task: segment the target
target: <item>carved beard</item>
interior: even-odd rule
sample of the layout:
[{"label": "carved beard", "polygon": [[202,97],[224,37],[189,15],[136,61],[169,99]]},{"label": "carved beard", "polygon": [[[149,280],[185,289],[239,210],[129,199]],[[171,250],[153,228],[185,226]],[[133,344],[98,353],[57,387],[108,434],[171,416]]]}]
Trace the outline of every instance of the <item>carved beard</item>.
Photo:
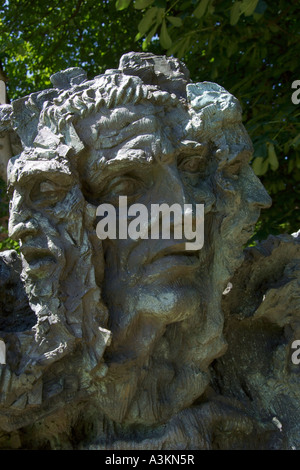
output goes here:
[{"label": "carved beard", "polygon": [[[119,298],[118,302],[125,307],[122,313],[131,317],[121,334],[114,338],[113,332],[111,346],[106,350],[105,357],[108,367],[108,373],[101,381],[97,398],[98,405],[106,417],[120,424],[132,424],[137,423],[145,426],[158,425],[167,421],[174,415],[193,404],[204,392],[210,380],[209,367],[212,361],[224,353],[227,348],[222,335],[223,325],[223,317],[220,306],[222,292],[220,286],[218,292],[211,287],[215,285],[213,278],[215,274],[214,269],[217,263],[214,257],[214,245],[202,249],[200,254],[202,266],[198,273],[200,279],[198,300],[191,307],[188,315],[171,323],[169,316],[165,322],[142,312],[126,312],[126,302]],[[186,292],[179,278],[177,284],[178,292]]]},{"label": "carved beard", "polygon": [[[110,332],[105,328],[107,320],[107,312],[101,300],[101,292],[96,283],[93,257],[94,253],[89,238],[91,230],[86,203],[76,187],[71,198],[72,204],[68,204],[68,218],[58,219],[57,215],[58,209],[53,210],[47,209],[47,216],[41,213],[35,213],[35,218],[39,225],[39,232],[30,239],[26,238],[21,245],[23,271],[22,275],[31,308],[35,312],[37,320],[36,324],[33,328],[34,336],[28,356],[29,365],[38,362],[41,367],[49,366],[76,351],[80,351],[80,358],[76,357],[74,364],[70,367],[78,378],[79,383],[85,382],[84,388],[88,388],[90,383],[82,380],[83,372],[89,373],[93,368],[101,369],[103,352],[110,339]],[[99,258],[97,254],[98,269],[99,271]],[[70,365],[74,358],[69,357]]]},{"label": "carved beard", "polygon": [[[242,261],[241,248],[246,241],[245,235],[232,239],[237,227],[233,224],[220,236],[220,231],[224,218],[216,213],[210,214],[211,222],[206,224],[206,240],[211,240],[211,245],[205,245],[200,253],[201,265],[198,275],[201,280],[199,287],[199,303],[190,313],[188,317],[173,323],[164,324],[156,322],[148,315],[131,315],[132,320],[128,322],[120,340],[115,344],[114,337],[105,357],[109,361],[113,356],[113,363],[109,363],[108,375],[103,379],[97,399],[105,416],[119,423],[149,425],[164,423],[174,415],[196,402],[206,390],[210,380],[209,367],[213,360],[225,353],[227,346],[223,337],[223,315],[221,306],[222,294],[233,272]],[[241,218],[231,212],[231,201],[228,197],[227,213],[231,218],[236,220],[241,229],[252,221],[253,213],[247,210]],[[224,204],[224,193],[221,191],[216,204]],[[136,354],[138,342],[143,343],[143,348]]]},{"label": "carved beard", "polygon": [[30,354],[30,361],[46,362],[50,363],[65,354],[71,336],[66,327],[65,316],[65,309],[59,298],[59,285],[61,274],[65,264],[64,248],[61,244],[59,233],[46,217],[42,217],[38,214],[37,218],[40,228],[37,234],[21,243],[22,265],[23,267],[21,276],[24,282],[30,305],[36,316],[37,322],[33,329],[35,335]]}]

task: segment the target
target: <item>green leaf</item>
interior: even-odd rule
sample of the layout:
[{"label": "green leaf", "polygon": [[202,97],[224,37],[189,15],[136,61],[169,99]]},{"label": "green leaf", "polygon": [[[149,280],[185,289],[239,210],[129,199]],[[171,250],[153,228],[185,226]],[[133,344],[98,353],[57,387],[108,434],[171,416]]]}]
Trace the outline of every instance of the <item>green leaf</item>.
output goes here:
[{"label": "green leaf", "polygon": [[147,11],[138,25],[138,31],[143,35],[149,30],[153,23],[156,17],[158,9],[156,7],[152,7]]},{"label": "green leaf", "polygon": [[226,48],[227,53],[227,57],[230,57],[237,51],[238,47],[236,43],[232,42],[230,42],[227,46],[227,50]]},{"label": "green leaf", "polygon": [[242,14],[243,12],[245,16],[251,16],[254,12],[258,4],[258,1],[260,0],[243,0],[242,3],[241,8]]},{"label": "green leaf", "polygon": [[163,19],[162,26],[161,25],[160,40],[161,46],[165,49],[169,49],[172,45],[172,41],[168,33],[168,31],[166,25],[165,19]]},{"label": "green leaf", "polygon": [[278,159],[275,151],[274,144],[270,142],[267,143],[268,153],[268,161],[270,164],[272,170],[275,171],[278,169],[279,165]]},{"label": "green leaf", "polygon": [[158,8],[157,14],[157,18],[156,20],[159,26],[160,23],[161,24],[165,16],[165,9],[163,8]]},{"label": "green leaf", "polygon": [[117,0],[116,3],[116,9],[119,10],[123,10],[127,8],[131,2],[131,0]]},{"label": "green leaf", "polygon": [[193,13],[196,17],[196,18],[200,19],[205,13],[209,2],[211,1],[209,0],[201,0],[197,7],[196,8]]},{"label": "green leaf", "polygon": [[263,161],[263,158],[261,157],[256,157],[253,162],[252,165],[253,170],[256,175],[260,175],[261,174],[261,170]]},{"label": "green leaf", "polygon": [[135,37],[135,41],[137,41],[142,38],[144,34],[143,34],[140,32],[138,32]]},{"label": "green leaf", "polygon": [[230,23],[232,26],[236,25],[239,19],[242,12],[241,11],[241,6],[242,2],[238,1],[234,3],[230,11]]},{"label": "green leaf", "polygon": [[300,144],[300,134],[298,134],[290,143],[290,145],[294,147],[295,148],[297,148]]},{"label": "green leaf", "polygon": [[185,53],[188,49],[190,42],[190,37],[187,38],[186,38],[182,41],[181,45],[178,49],[177,57],[180,59],[183,58]]},{"label": "green leaf", "polygon": [[144,9],[146,8],[154,2],[154,0],[134,0],[134,4],[133,5],[135,9]]},{"label": "green leaf", "polygon": [[155,34],[158,27],[159,26],[158,23],[156,23],[147,36],[143,42],[142,47],[143,51],[145,51],[150,43],[152,39]]},{"label": "green leaf", "polygon": [[268,160],[267,160],[262,157],[256,157],[253,162],[252,165],[253,170],[256,175],[259,176],[265,174],[268,168]]},{"label": "green leaf", "polygon": [[146,40],[148,39],[145,39],[142,44],[142,50],[145,51],[146,51],[149,44],[150,43]]},{"label": "green leaf", "polygon": [[182,26],[183,22],[181,18],[180,17],[168,16],[167,18],[168,20],[173,26],[178,27]]}]

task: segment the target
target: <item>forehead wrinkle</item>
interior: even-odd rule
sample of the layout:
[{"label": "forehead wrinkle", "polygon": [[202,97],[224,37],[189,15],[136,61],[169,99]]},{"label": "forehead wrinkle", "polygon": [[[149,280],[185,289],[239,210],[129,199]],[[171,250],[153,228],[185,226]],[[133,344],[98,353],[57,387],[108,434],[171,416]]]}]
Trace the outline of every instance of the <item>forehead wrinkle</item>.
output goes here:
[{"label": "forehead wrinkle", "polygon": [[113,148],[124,143],[128,139],[140,136],[147,134],[151,134],[155,135],[158,131],[158,124],[157,120],[154,115],[148,117],[144,117],[128,125],[123,129],[114,131],[107,134],[99,132],[96,140],[94,146],[97,149]]},{"label": "forehead wrinkle", "polygon": [[155,116],[158,111],[152,108],[144,107],[141,109],[137,108],[137,106],[132,110],[125,106],[120,106],[112,110],[106,110],[104,107],[104,111],[101,116],[100,120],[96,122],[96,126],[101,130],[106,128],[111,129],[111,128],[119,130],[125,126],[141,119],[148,116]]},{"label": "forehead wrinkle", "polygon": [[84,135],[85,131],[87,131],[87,137],[91,142],[95,143],[100,135],[110,136],[117,135],[125,128],[130,127],[135,124],[135,123],[144,119],[149,119],[154,122],[157,118],[158,110],[151,106],[144,106],[141,108],[136,104],[132,110],[129,105],[121,105],[113,109],[109,109],[105,107],[101,108],[97,113],[94,113],[84,119],[78,120],[75,125],[77,130]]}]

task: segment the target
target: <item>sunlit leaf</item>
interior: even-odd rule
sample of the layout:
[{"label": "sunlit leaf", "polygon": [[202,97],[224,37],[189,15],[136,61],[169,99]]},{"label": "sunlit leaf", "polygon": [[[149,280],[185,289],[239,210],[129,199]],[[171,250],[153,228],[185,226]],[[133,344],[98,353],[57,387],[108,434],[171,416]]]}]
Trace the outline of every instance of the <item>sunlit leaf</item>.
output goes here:
[{"label": "sunlit leaf", "polygon": [[116,0],[116,9],[118,10],[122,10],[127,8],[131,2],[131,0]]},{"label": "sunlit leaf", "polygon": [[253,171],[254,171],[256,175],[258,175],[262,174],[261,171],[262,167],[263,159],[262,157],[256,157],[253,162],[252,165]]},{"label": "sunlit leaf", "polygon": [[268,161],[270,165],[272,170],[274,171],[278,169],[279,165],[278,159],[275,150],[274,145],[272,142],[268,142],[267,146],[268,148]]},{"label": "sunlit leaf", "polygon": [[144,35],[151,27],[156,17],[158,10],[158,8],[156,7],[152,7],[147,11],[138,25],[138,29],[141,34]]}]

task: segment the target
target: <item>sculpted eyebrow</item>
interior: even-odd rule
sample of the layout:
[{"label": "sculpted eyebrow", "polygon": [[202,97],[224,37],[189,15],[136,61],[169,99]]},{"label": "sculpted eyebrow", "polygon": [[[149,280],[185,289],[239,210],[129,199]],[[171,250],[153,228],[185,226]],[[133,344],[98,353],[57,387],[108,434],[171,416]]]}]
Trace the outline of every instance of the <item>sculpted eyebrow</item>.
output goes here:
[{"label": "sculpted eyebrow", "polygon": [[[105,170],[104,168],[105,178],[110,175],[108,174],[121,172],[123,173],[136,170],[141,171],[139,170],[146,169],[152,163],[147,160],[142,160],[144,161],[139,160],[125,159],[120,161],[111,161],[107,164]],[[114,164],[111,163],[116,163]]]},{"label": "sculpted eyebrow", "polygon": [[211,150],[212,150],[210,145],[208,144],[201,144],[197,142],[190,141],[186,143],[183,143],[180,148],[176,150],[177,157],[177,161],[179,162],[183,159],[189,156],[197,156],[204,159],[207,158]]},{"label": "sculpted eyebrow", "polygon": [[73,178],[69,175],[65,173],[60,172],[46,171],[42,171],[39,169],[32,171],[24,171],[19,177],[18,182],[19,184],[36,183],[41,183],[47,181],[51,182],[58,186],[67,188],[71,186],[73,182]]},{"label": "sculpted eyebrow", "polygon": [[137,174],[143,171],[147,171],[151,165],[152,161],[141,159],[124,158],[120,159],[114,159],[104,163],[101,172],[94,176],[91,186],[94,191],[100,187],[104,187],[105,183],[113,178],[118,175],[124,174],[132,172],[132,173]]}]

